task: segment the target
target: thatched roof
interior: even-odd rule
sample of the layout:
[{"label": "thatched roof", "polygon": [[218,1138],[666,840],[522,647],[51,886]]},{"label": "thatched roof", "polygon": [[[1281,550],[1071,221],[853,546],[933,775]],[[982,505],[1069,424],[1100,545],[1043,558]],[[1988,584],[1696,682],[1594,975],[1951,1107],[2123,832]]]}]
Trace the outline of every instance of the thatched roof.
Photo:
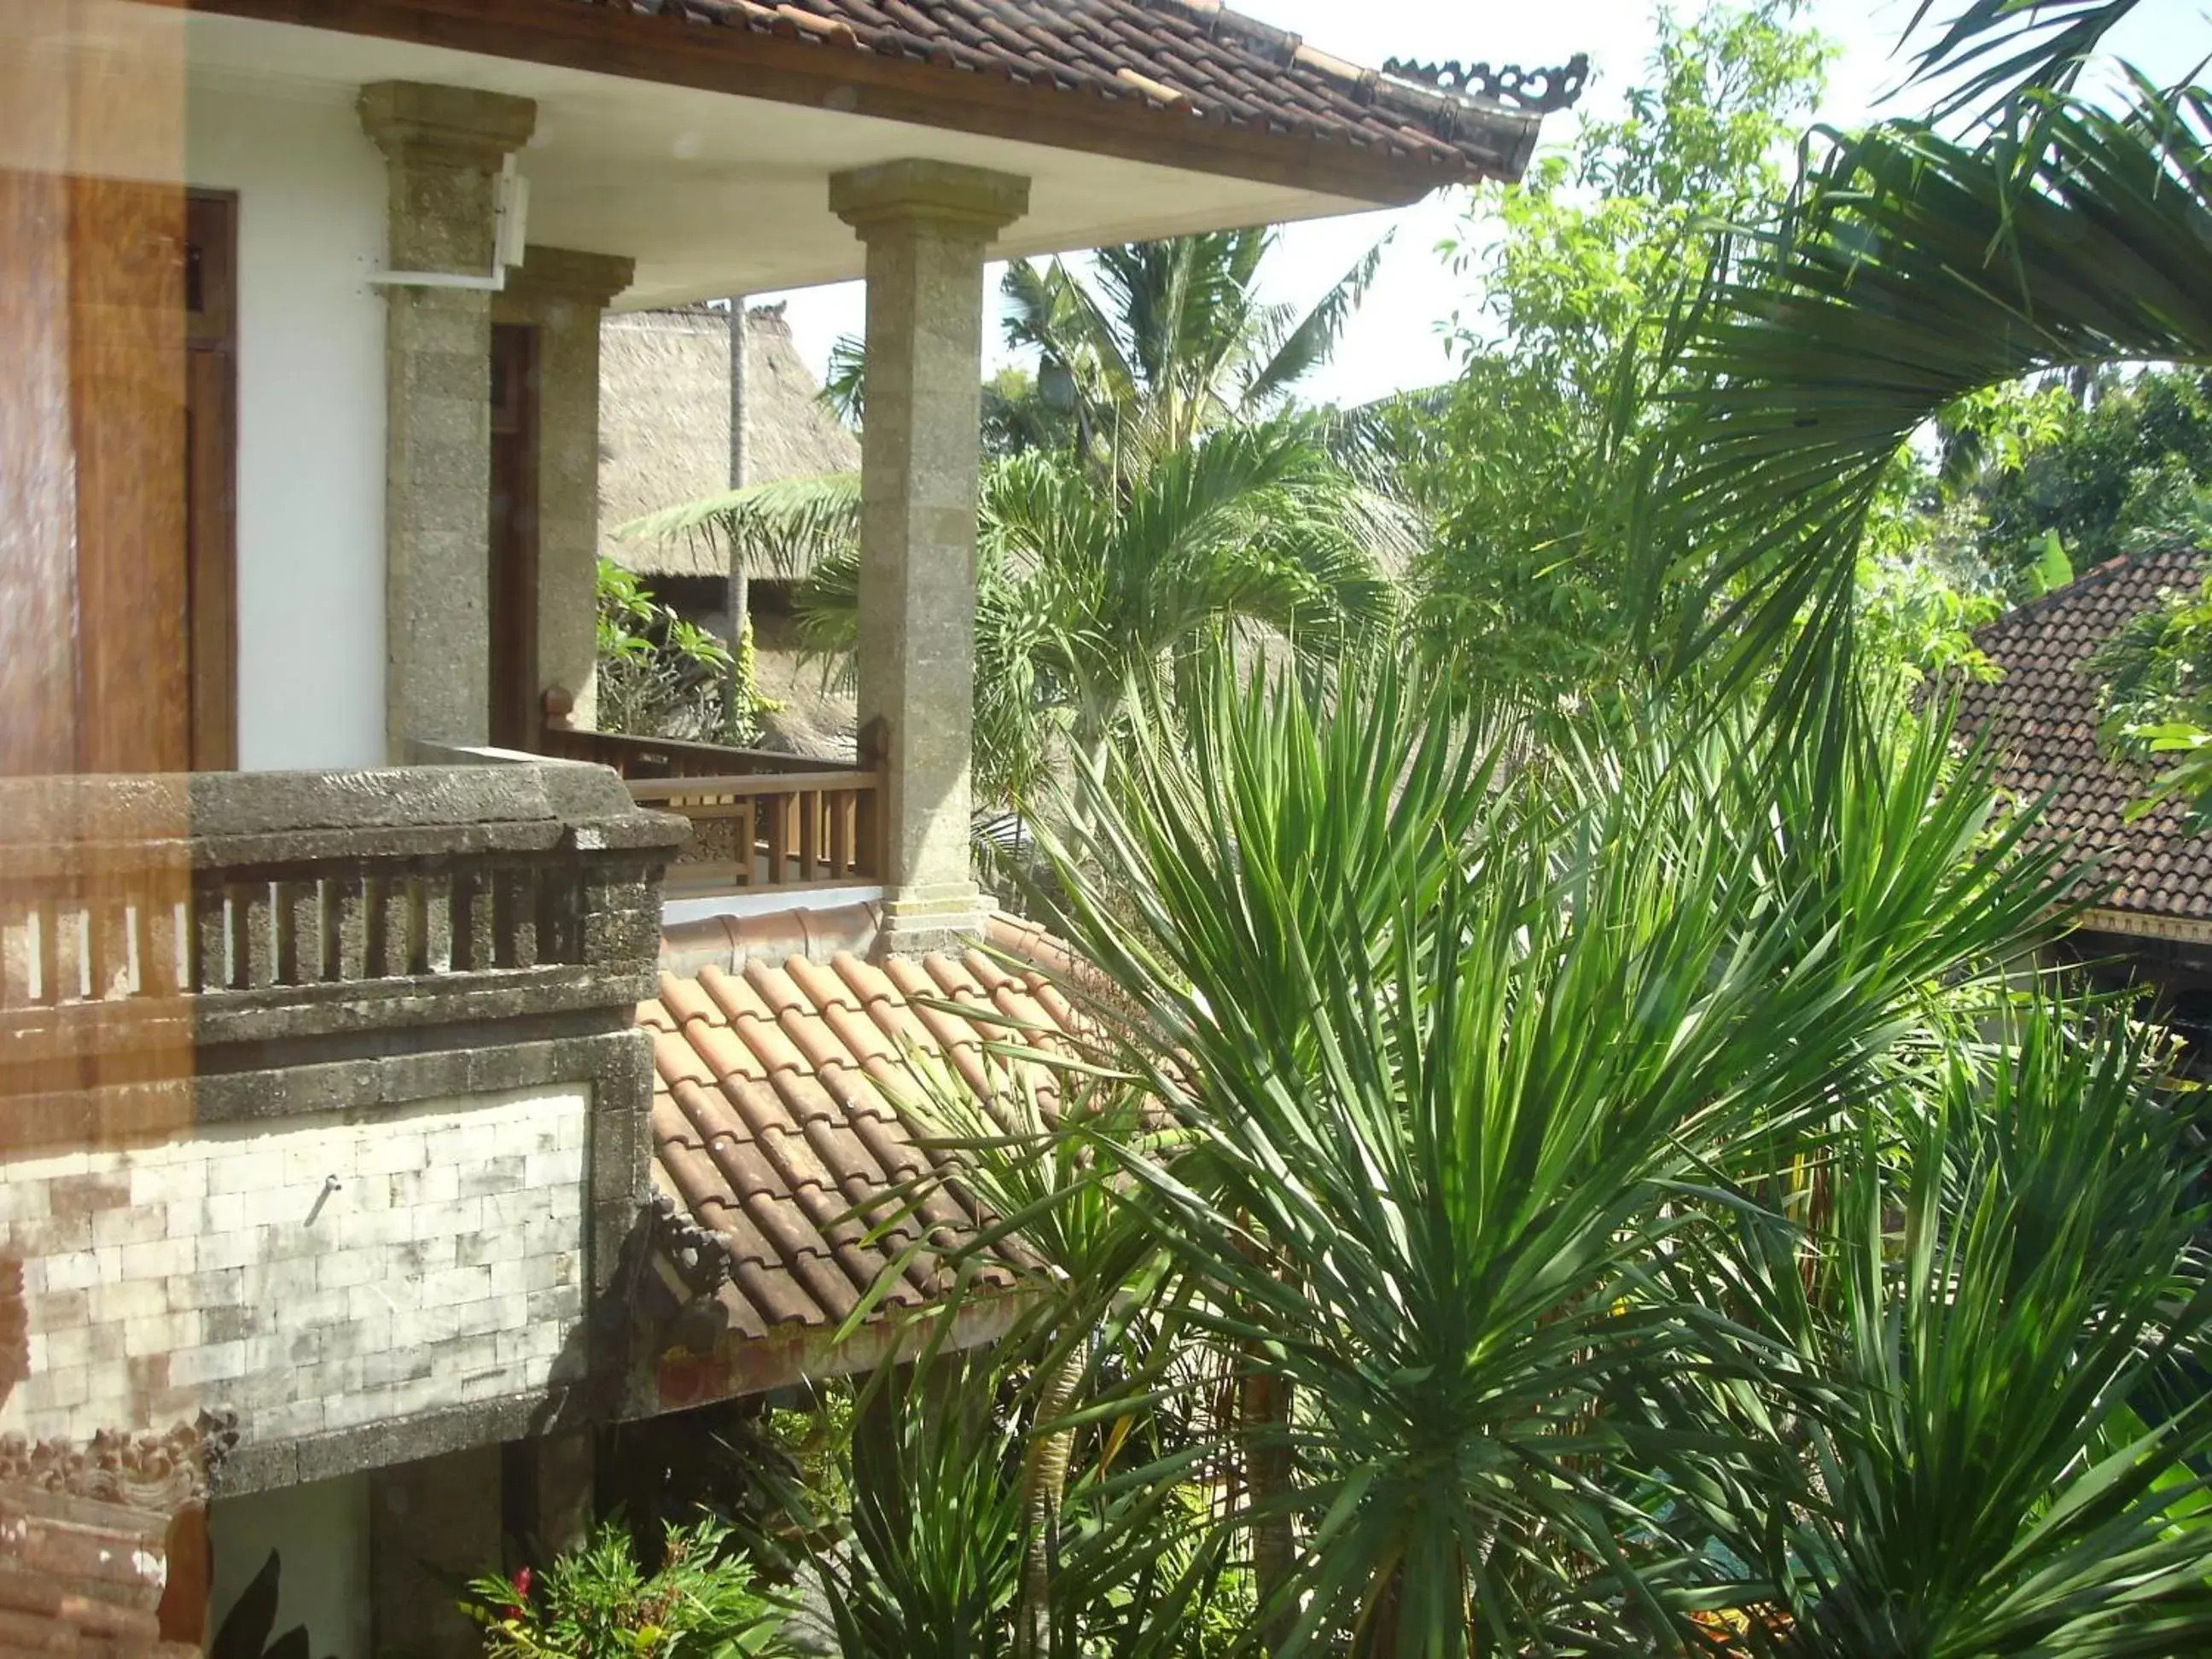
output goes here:
[{"label": "thatched roof", "polygon": [[[698,307],[607,315],[601,326],[599,538],[601,554],[645,576],[720,576],[726,565],[704,538],[689,538],[652,542],[617,540],[615,527],[653,511],[724,492],[729,488],[729,313]],[[819,388],[798,353],[781,305],[752,307],[748,319],[748,483],[858,470],[859,440],[818,399]]]}]

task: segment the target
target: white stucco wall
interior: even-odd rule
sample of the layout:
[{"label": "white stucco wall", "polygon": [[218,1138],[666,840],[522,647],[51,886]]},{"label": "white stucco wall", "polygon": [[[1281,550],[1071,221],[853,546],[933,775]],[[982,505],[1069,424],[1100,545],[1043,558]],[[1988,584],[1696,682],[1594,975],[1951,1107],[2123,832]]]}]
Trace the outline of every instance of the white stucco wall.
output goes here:
[{"label": "white stucco wall", "polygon": [[313,1659],[371,1659],[369,1480],[366,1473],[215,1501],[209,1511],[212,1568],[210,1634],[218,1630],[273,1551],[278,1555],[278,1606],[271,1635],[280,1638],[296,1626],[307,1628]]},{"label": "white stucco wall", "polygon": [[227,80],[195,88],[187,107],[187,178],[193,185],[239,191],[238,495],[239,763],[244,769],[344,768],[384,762],[384,301],[364,279],[384,263],[386,189],[383,163],[349,102],[325,89],[288,97]]}]

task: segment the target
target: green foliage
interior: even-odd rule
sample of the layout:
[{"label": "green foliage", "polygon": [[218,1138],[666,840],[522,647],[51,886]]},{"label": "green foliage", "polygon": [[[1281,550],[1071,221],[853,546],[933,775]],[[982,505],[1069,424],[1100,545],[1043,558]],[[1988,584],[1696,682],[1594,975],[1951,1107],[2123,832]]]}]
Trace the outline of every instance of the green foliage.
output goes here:
[{"label": "green foliage", "polygon": [[1987,516],[1991,558],[2002,569],[2016,570],[2033,563],[2049,535],[2056,533],[2082,569],[2116,556],[2184,541],[2212,539],[2212,381],[2201,371],[2154,369],[2130,379],[2105,378],[2087,403],[2075,402],[2061,386],[2046,386],[2039,395],[2056,414],[2047,428],[2023,445],[2013,465],[1976,483],[1972,490]]},{"label": "green foliage", "polygon": [[1993,125],[1957,139],[1917,122],[1892,122],[1854,136],[1829,134],[1784,222],[1717,270],[1690,364],[1703,377],[1682,435],[1684,460],[1667,476],[1656,544],[1707,548],[1705,613],[1675,638],[1678,663],[1723,646],[1740,667],[1771,658],[1778,641],[1796,629],[1796,674],[1808,671],[1810,653],[1850,651],[1854,574],[1868,515],[1894,455],[1917,429],[1964,395],[2033,375],[2131,361],[2203,362],[2212,355],[2212,315],[2203,277],[2212,102],[2197,88],[2166,94],[2138,82],[2118,111],[2046,94],[2025,94]]},{"label": "green foliage", "polygon": [[2094,655],[2089,666],[2103,684],[2104,712],[2099,736],[2118,750],[2156,759],[2165,769],[2131,815],[2138,817],[2170,798],[2188,800],[2194,828],[2212,827],[2212,580],[2191,592],[2165,592],[2156,607],[2129,620]]},{"label": "green foliage", "polygon": [[1414,573],[1425,635],[1492,685],[1522,687],[1548,701],[1571,698],[1638,672],[1631,544],[1643,506],[1624,453],[1667,416],[1658,396],[1679,380],[1665,349],[1684,267],[1699,263],[1712,223],[1768,217],[1784,192],[1776,159],[1821,87],[1828,47],[1798,22],[1796,0],[1766,0],[1747,9],[1713,5],[1686,24],[1662,10],[1646,78],[1628,90],[1620,119],[1584,118],[1567,149],[1540,155],[1522,183],[1484,190],[1451,256],[1482,295],[1480,313],[1455,322],[1466,369],[1431,415],[1434,436],[1413,453],[1406,488],[1437,514],[1440,528]]},{"label": "green foliage", "polygon": [[[1242,628],[1266,630],[1311,657],[1334,649],[1389,615],[1390,595],[1374,555],[1410,544],[1405,517],[1334,464],[1312,421],[1289,418],[1210,433],[1118,481],[1104,479],[1076,458],[1031,452],[990,465],[981,476],[976,601],[975,755],[979,799],[1025,803],[1076,754],[1092,754],[1116,727],[1129,694],[1170,695],[1177,663],[1202,642]],[[812,652],[843,658],[856,647],[859,593],[857,482],[816,480],[805,490],[763,486],[720,507],[727,534],[808,550],[814,572],[799,592],[801,635]]]},{"label": "green foliage", "polygon": [[[1527,732],[1484,719],[1453,684],[1380,666],[1239,689],[1222,676],[1185,708],[1189,748],[1146,733],[1121,750],[1093,809],[1100,870],[1060,855],[1051,922],[1115,988],[1090,1005],[1156,1104],[1149,1133],[1067,1126],[1100,1190],[1172,1268],[1153,1283],[1160,1316],[1182,1333],[1187,1373],[1274,1377],[1297,1403],[1287,1419],[1213,1433],[1212,1457],[1228,1467],[1271,1444],[1289,1456],[1295,1560],[1258,1615],[1290,1625],[1278,1653],[1650,1650],[1675,1642],[1711,1585],[1668,1500],[1694,1477],[1776,1489],[1779,1419],[1803,1406],[1793,1349],[1735,1305],[1737,1217],[1830,1136],[1910,1101],[1931,1066],[2006,997],[2000,970],[2066,895],[1998,813],[1980,763],[1959,770],[1940,720],[1900,728],[1838,705],[1838,748],[1748,717],[1706,727],[1656,709],[1600,750],[1528,747]],[[1712,1378],[1739,1378],[1767,1417],[1752,1428],[1705,1393]],[[1123,1474],[1123,1486],[1188,1478],[1181,1448]],[[1239,1534],[1273,1510],[1230,1518]]]},{"label": "green foliage", "polygon": [[2156,1086],[2160,1056],[2149,1035],[2038,1001],[2006,1021],[1992,1052],[1950,1054],[1928,1091],[1893,1119],[1893,1154],[1869,1123],[1840,1146],[1825,1177],[1832,1212],[1806,1240],[1776,1218],[1743,1212],[1748,1274],[1729,1302],[1764,1321],[1804,1367],[1806,1457],[1781,1466],[1794,1480],[1709,1483],[1717,1541],[1753,1571],[1727,1594],[1780,1609],[1792,1627],[1778,1650],[1796,1659],[1857,1659],[1872,1652],[2075,1656],[2199,1652],[2212,1640],[2212,1540],[2199,1519],[2212,1407],[2196,1364],[2212,1314],[2198,1236],[2208,1217],[2194,1186],[2204,1171],[2188,1120]]},{"label": "green foliage", "polygon": [[[1282,412],[1292,389],[1326,358],[1375,273],[1378,246],[1306,314],[1260,301],[1255,285],[1275,233],[1254,229],[1098,251],[1089,275],[1061,263],[1008,268],[1009,339],[1038,351],[1037,372],[1007,369],[985,388],[985,466],[980,481],[975,726],[977,798],[1033,809],[1043,782],[1075,763],[1094,764],[1132,695],[1172,702],[1179,667],[1203,644],[1224,637],[1310,660],[1372,630],[1395,611],[1387,570],[1407,560],[1421,531],[1417,514],[1340,458],[1325,420]],[[623,526],[623,536],[702,538],[755,568],[808,573],[799,594],[800,635],[811,653],[848,665],[858,638],[860,480],[840,476],[781,481],[683,504]],[[839,357],[839,398],[857,411],[862,366],[856,349]]]},{"label": "green foliage", "polygon": [[[1054,1370],[1035,1343],[1036,1322],[1020,1322],[1013,1337],[963,1355],[925,1349],[918,1364],[875,1376],[862,1395],[850,1451],[850,1534],[817,1553],[817,1564],[844,1659],[904,1659],[909,1655],[978,1659],[1026,1654],[1054,1659],[1227,1659],[1248,1643],[1255,1606],[1250,1575],[1235,1563],[1200,1490],[1188,1480],[1127,1482],[1113,1466],[1116,1455],[1149,1445],[1164,1419],[1142,1401],[1123,1401],[1115,1412],[1066,1429],[1045,1411],[1040,1381]],[[1050,1541],[1038,1538],[1031,1479],[1041,1448],[1065,1442],[1079,1454],[1069,1481],[1054,1491]],[[1031,1555],[1048,1565],[1038,1627],[1024,1620],[1024,1586]],[[1106,1351],[1128,1356],[1126,1329],[1095,1333]],[[1109,1277],[1096,1287],[1107,1293],[1123,1281]],[[1186,1475],[1200,1468],[1186,1455]]]},{"label": "green foliage", "polygon": [[1997,616],[2002,602],[1993,594],[1967,595],[1948,584],[1923,561],[1863,559],[1859,575],[1861,641],[1864,663],[1886,666],[1894,678],[1911,685],[1933,678],[1994,678],[1996,669],[1973,641],[1973,630]]},{"label": "green foliage", "polygon": [[[599,730],[637,734],[745,743],[757,736],[757,715],[769,706],[751,694],[750,625],[741,631],[737,659],[722,641],[654,599],[641,577],[602,557],[597,568],[597,708]],[[737,670],[738,718],[730,719],[732,669]]]},{"label": "green foliage", "polygon": [[804,1410],[772,1407],[763,1426],[793,1469],[806,1510],[816,1515],[839,1515],[850,1510],[850,1496],[845,1484],[854,1420],[854,1395],[851,1386],[840,1379],[815,1383],[810,1401]]},{"label": "green foliage", "polygon": [[821,1574],[844,1659],[993,1659],[1011,1651],[1013,1608],[1018,1591],[1022,1530],[1020,1496],[1012,1470],[1019,1459],[1019,1428],[997,1410],[989,1369],[983,1360],[946,1357],[909,1374],[882,1373],[855,1416],[851,1445],[851,1548],[819,1557]]},{"label": "green foliage", "polygon": [[[2070,90],[2106,35],[2134,9],[2136,0],[1970,0],[1944,26],[1940,35],[1916,55],[1914,80],[1918,83],[1952,78],[1949,91],[1937,104],[1937,114],[1949,114],[1981,100],[1999,101],[2021,89]],[[1935,0],[1920,0],[1906,31],[1917,30],[1934,9]]]},{"label": "green foliage", "polygon": [[1787,185],[1778,163],[1820,94],[1832,48],[1814,31],[1799,26],[1796,0],[1762,0],[1746,8],[1712,3],[1687,23],[1661,9],[1646,79],[1626,90],[1624,114],[1613,120],[1584,116],[1568,149],[1540,155],[1520,183],[1489,187],[1476,198],[1468,229],[1450,251],[1460,269],[1479,281],[1486,323],[1462,323],[1458,340],[1470,357],[1498,356],[1554,382],[1564,395],[1601,396],[1626,348],[1663,327],[1685,258],[1699,255],[1713,225],[1765,218],[1782,199]]},{"label": "green foliage", "polygon": [[690,1526],[668,1528],[663,1540],[661,1565],[649,1575],[638,1565],[628,1528],[618,1519],[602,1522],[586,1544],[537,1576],[525,1570],[511,1577],[487,1577],[473,1581],[461,1610],[484,1628],[486,1659],[766,1659],[783,1652],[779,1633],[782,1616],[775,1603],[755,1590],[749,1566],[728,1549],[728,1528],[703,1518]]},{"label": "green foliage", "polygon": [[1380,267],[1382,244],[1371,249],[1307,313],[1260,300],[1257,286],[1261,267],[1279,240],[1274,228],[1265,227],[1099,249],[1090,256],[1088,270],[1059,259],[1043,266],[1017,260],[1004,276],[1007,343],[1036,351],[1039,364],[1025,404],[1000,406],[998,422],[1011,434],[1024,428],[1073,441],[1074,453],[1109,472],[1139,467],[1152,456],[1187,447],[1204,434],[1231,423],[1263,421],[1280,413],[1295,387],[1327,361]]},{"label": "green foliage", "polygon": [[1032,451],[1066,454],[1077,453],[1079,428],[1073,380],[1062,372],[1049,371],[1042,378],[1018,365],[1008,365],[987,380],[983,386],[982,443],[985,457],[996,459]]}]

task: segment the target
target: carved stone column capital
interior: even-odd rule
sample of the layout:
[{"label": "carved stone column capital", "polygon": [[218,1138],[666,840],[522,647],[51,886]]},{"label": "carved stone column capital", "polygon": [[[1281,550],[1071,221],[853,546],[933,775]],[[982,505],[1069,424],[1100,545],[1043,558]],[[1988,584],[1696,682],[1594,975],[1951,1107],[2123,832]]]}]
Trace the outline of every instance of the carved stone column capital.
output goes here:
[{"label": "carved stone column capital", "polygon": [[988,244],[1002,229],[1028,212],[1030,185],[1027,178],[962,165],[921,158],[908,158],[836,173],[830,178],[830,199],[832,211],[854,228],[864,242],[901,233],[932,234],[950,240]]},{"label": "carved stone column capital", "polygon": [[596,311],[605,309],[634,280],[635,261],[628,258],[532,245],[526,249],[524,264],[509,270],[506,293],[524,303],[564,301]]},{"label": "carved stone column capital", "polygon": [[413,163],[440,162],[449,166],[498,168],[504,156],[526,145],[535,129],[536,105],[531,100],[465,88],[397,81],[373,83],[362,88],[356,105],[365,131],[392,161]]}]

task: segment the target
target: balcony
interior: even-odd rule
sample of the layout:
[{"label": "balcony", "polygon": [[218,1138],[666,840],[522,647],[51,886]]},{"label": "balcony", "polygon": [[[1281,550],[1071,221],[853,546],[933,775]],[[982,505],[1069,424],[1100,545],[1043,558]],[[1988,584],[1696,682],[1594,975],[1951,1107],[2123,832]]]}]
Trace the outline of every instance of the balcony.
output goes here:
[{"label": "balcony", "polygon": [[539,749],[549,757],[611,767],[640,806],[682,816],[692,824],[692,838],[668,869],[665,892],[672,901],[708,899],[768,891],[787,893],[881,884],[885,869],[883,804],[886,784],[883,748],[863,733],[862,762],[850,764],[757,750],[547,726]]},{"label": "balcony", "polygon": [[586,1311],[613,1281],[647,1197],[649,1060],[633,1013],[657,981],[660,871],[681,829],[636,807],[605,775],[571,766],[519,764],[354,772],[66,777],[0,781],[0,1164],[1,1320],[19,1319],[15,1384],[0,1371],[0,1434],[84,1445],[94,1434],[160,1432],[216,1412],[235,1430],[216,1492],[252,1491],[537,1432],[618,1393],[627,1362],[620,1333],[591,1327]]}]

